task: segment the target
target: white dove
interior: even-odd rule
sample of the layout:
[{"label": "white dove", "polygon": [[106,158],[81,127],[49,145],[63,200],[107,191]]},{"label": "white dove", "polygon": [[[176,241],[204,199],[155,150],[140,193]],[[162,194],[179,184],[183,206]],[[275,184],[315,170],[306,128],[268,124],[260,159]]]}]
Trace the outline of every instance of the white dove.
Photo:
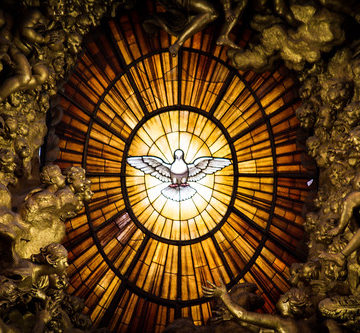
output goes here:
[{"label": "white dove", "polygon": [[188,184],[188,182],[196,182],[208,175],[216,172],[231,164],[230,160],[225,158],[203,157],[197,158],[193,163],[187,164],[184,160],[184,153],[181,149],[177,149],[174,153],[174,162],[171,164],[166,163],[160,158],[153,156],[140,156],[128,157],[127,161],[131,166],[140,170],[146,174],[150,174],[163,182],[171,182],[171,184],[160,192],[167,198],[176,201],[183,201],[191,198],[197,191]]}]

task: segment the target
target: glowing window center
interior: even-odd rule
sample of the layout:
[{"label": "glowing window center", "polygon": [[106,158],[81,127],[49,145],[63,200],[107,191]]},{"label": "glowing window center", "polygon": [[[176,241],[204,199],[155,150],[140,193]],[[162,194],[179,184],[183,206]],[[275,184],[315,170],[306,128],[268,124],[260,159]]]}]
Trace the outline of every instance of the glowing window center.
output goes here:
[{"label": "glowing window center", "polygon": [[[176,240],[181,240],[181,228],[189,229],[192,239],[206,234],[218,224],[226,213],[233,189],[233,168],[231,162],[231,153],[229,145],[224,135],[214,122],[198,113],[189,111],[170,111],[156,115],[145,122],[137,131],[130,145],[126,170],[126,182],[129,199],[133,211],[139,222],[152,233],[165,238]],[[171,224],[171,228],[163,228],[164,224]]]}]

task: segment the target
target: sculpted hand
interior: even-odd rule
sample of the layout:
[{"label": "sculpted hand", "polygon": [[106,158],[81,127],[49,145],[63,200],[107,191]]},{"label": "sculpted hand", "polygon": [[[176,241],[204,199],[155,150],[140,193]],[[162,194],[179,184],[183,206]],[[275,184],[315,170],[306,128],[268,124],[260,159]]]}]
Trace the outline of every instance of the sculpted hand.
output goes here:
[{"label": "sculpted hand", "polygon": [[38,299],[44,300],[46,299],[46,295],[45,291],[40,289],[34,288],[32,288],[31,292],[31,296]]},{"label": "sculpted hand", "polygon": [[214,324],[218,324],[223,321],[223,317],[222,314],[224,314],[220,311],[213,310],[212,313],[212,318],[211,316],[210,321]]},{"label": "sculpted hand", "polygon": [[210,319],[211,323],[215,324],[219,324],[224,321],[228,321],[234,318],[232,314],[225,308],[223,308],[219,311],[220,310],[212,310],[212,316]]},{"label": "sculpted hand", "polygon": [[212,287],[210,287],[202,286],[203,292],[205,297],[220,297],[225,294],[227,293],[226,287],[222,280],[220,278],[220,286],[217,286],[209,281],[206,282]]}]

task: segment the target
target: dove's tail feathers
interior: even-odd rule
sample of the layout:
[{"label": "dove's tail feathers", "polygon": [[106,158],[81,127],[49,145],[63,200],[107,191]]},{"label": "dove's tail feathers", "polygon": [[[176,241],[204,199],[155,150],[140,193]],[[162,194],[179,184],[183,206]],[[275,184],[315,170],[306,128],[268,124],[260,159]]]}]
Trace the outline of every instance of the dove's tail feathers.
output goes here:
[{"label": "dove's tail feathers", "polygon": [[197,191],[193,188],[190,186],[183,187],[179,186],[174,188],[169,186],[164,189],[161,192],[165,197],[171,200],[179,202],[179,201],[183,201],[191,198],[195,195]]}]

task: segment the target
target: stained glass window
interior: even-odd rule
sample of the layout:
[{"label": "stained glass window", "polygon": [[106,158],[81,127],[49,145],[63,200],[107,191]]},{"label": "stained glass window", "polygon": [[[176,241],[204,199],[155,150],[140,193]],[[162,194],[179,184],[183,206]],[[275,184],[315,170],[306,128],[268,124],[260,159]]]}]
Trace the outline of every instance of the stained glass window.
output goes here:
[{"label": "stained glass window", "polygon": [[[272,312],[279,295],[288,289],[289,265],[304,258],[298,247],[303,233],[301,212],[307,192],[306,182],[312,177],[301,164],[302,149],[296,142],[297,121],[294,111],[298,105],[295,82],[282,66],[272,72],[258,73],[237,71],[227,62],[226,49],[215,45],[214,31],[209,28],[187,41],[177,57],[171,57],[168,48],[173,39],[163,31],[156,37],[144,34],[138,15],[134,13],[106,23],[89,38],[75,71],[64,88],[61,99],[65,114],[57,130],[60,140],[61,153],[57,163],[63,168],[73,165],[83,166],[92,182],[93,199],[79,216],[67,222],[67,235],[65,245],[69,251],[69,292],[85,299],[86,311],[98,326],[109,326],[112,332],[131,332],[160,331],[175,318],[189,315],[197,325],[203,325],[211,315],[211,301],[203,297],[201,287],[207,280],[217,283],[221,277],[229,287],[243,281],[255,283],[265,300],[264,311]],[[230,161],[225,167],[188,184],[193,189],[192,196],[184,200],[173,200],[162,193],[171,185],[129,164],[129,157],[153,156],[170,166],[174,160],[174,152],[182,149],[187,165],[203,157],[226,159]]]}]

